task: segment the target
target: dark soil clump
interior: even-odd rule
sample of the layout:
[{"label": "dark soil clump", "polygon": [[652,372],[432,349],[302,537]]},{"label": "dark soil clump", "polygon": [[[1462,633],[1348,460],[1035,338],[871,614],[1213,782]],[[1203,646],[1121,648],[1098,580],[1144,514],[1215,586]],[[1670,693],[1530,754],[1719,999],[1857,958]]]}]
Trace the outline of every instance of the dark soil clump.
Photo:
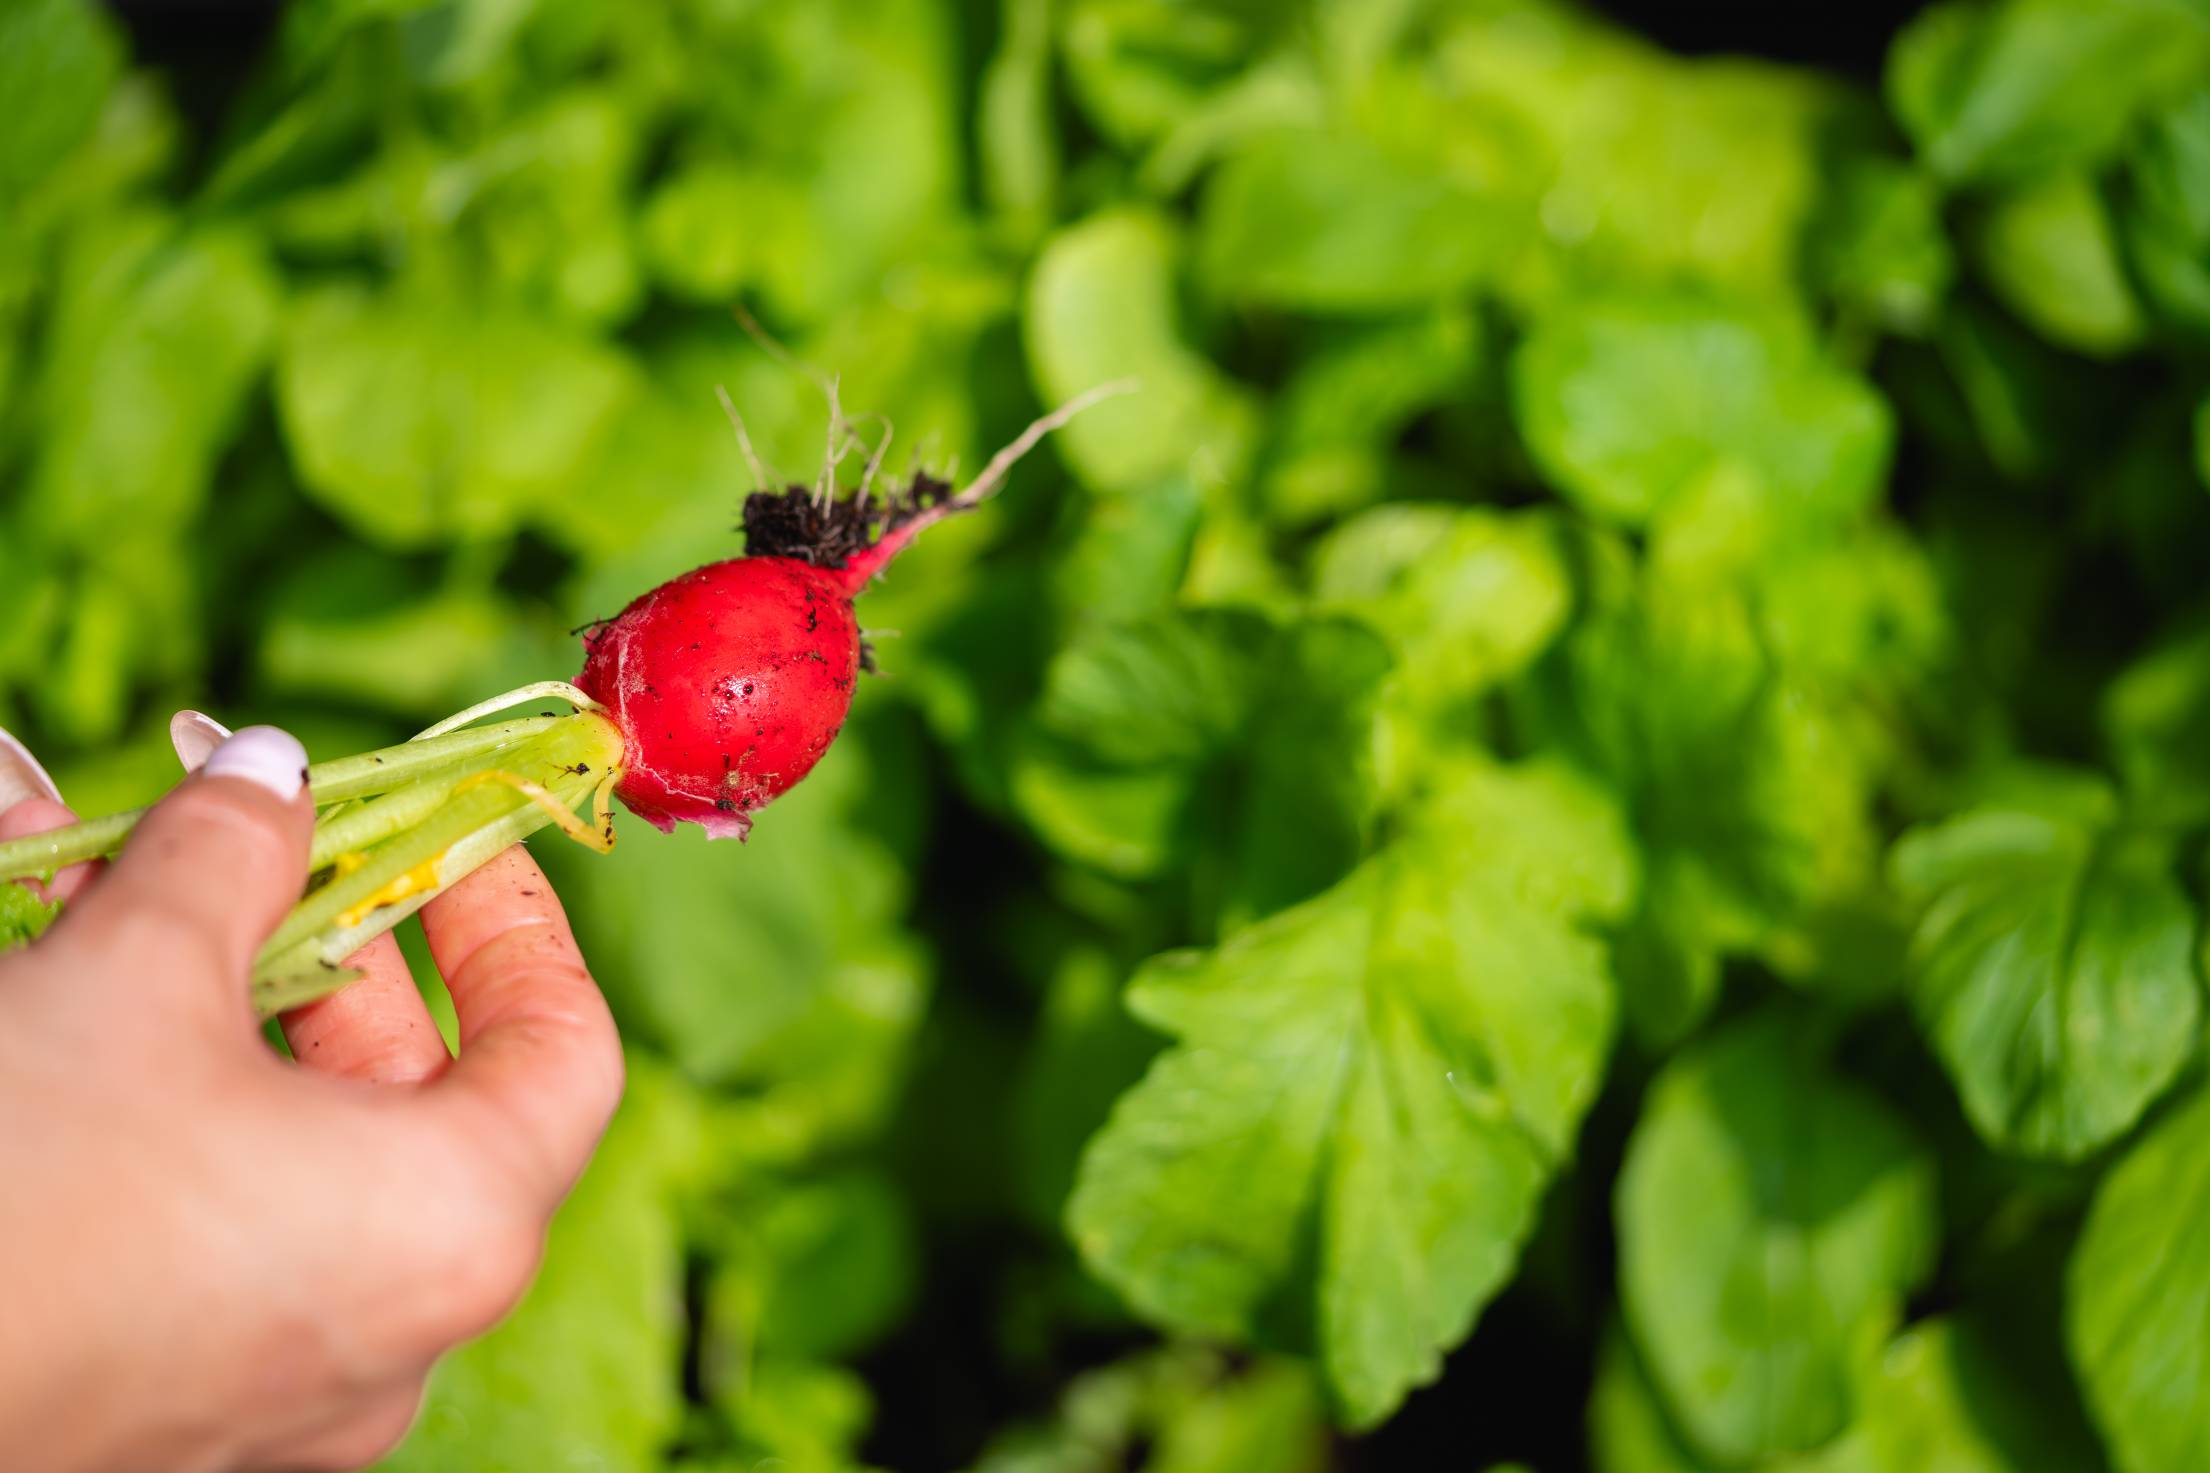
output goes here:
[{"label": "dark soil clump", "polygon": [[810,488],[793,484],[775,492],[754,492],[745,498],[743,522],[747,555],[788,557],[825,567],[839,567],[888,533],[951,497],[950,483],[918,472],[906,488],[875,497],[839,496],[822,503]]}]

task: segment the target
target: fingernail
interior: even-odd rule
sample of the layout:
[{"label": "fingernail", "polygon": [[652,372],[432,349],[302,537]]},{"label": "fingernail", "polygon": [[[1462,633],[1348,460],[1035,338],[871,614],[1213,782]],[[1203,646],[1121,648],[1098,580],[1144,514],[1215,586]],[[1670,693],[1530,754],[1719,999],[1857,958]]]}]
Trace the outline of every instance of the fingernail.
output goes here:
[{"label": "fingernail", "polygon": [[201,712],[187,709],[179,711],[172,717],[169,730],[175,752],[187,772],[198,771],[223,742],[232,736],[231,730]]},{"label": "fingernail", "polygon": [[256,726],[242,729],[217,745],[200,770],[204,775],[240,778],[258,785],[285,802],[295,799],[306,785],[307,756],[303,746],[294,736],[276,727]]},{"label": "fingernail", "polygon": [[0,810],[4,810],[27,798],[42,797],[57,802],[61,801],[61,796],[50,776],[27,748],[4,729],[0,729]]}]

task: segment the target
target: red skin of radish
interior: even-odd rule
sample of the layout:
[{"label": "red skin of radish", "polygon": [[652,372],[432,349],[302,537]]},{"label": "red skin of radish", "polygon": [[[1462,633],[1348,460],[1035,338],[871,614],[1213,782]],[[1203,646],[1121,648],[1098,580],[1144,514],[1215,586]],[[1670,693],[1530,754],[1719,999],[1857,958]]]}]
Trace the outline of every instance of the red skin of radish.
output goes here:
[{"label": "red skin of radish", "polygon": [[862,655],[852,596],[908,540],[911,533],[885,540],[837,568],[779,556],[748,556],[697,568],[641,596],[587,639],[587,659],[576,685],[604,704],[624,735],[626,773],[615,790],[628,808],[666,832],[678,821],[697,822],[714,838],[745,837],[752,812],[786,791],[808,773],[838,735],[850,707]]},{"label": "red skin of radish", "polygon": [[[838,561],[826,558],[824,542],[836,529],[810,525],[798,535],[810,558],[763,553],[705,565],[649,591],[586,636],[586,663],[575,684],[604,705],[624,736],[626,770],[615,791],[629,809],[667,833],[681,820],[700,824],[711,838],[745,838],[752,813],[806,776],[842,730],[862,663],[862,645],[852,600],[927,527],[974,504],[975,497],[952,498],[949,486],[918,474],[903,503],[871,516],[865,504],[845,503],[844,540],[851,540],[855,513],[869,535]],[[795,486],[782,493],[748,500],[746,530],[752,540],[752,502],[802,506],[810,494]],[[788,528],[768,532],[790,542]]]},{"label": "red skin of radish", "polygon": [[829,484],[756,491],[745,499],[744,530],[753,555],[696,568],[644,595],[586,637],[587,659],[575,684],[606,707],[625,738],[625,771],[615,791],[632,811],[667,832],[679,821],[697,822],[714,838],[746,836],[751,813],[804,778],[838,735],[850,707],[863,652],[852,601],[925,527],[981,503],[1040,438],[1098,400],[1134,389],[1133,381],[1098,386],[1032,423],[956,495],[949,483],[916,471],[909,488],[871,504],[864,483],[856,498],[836,499]]}]

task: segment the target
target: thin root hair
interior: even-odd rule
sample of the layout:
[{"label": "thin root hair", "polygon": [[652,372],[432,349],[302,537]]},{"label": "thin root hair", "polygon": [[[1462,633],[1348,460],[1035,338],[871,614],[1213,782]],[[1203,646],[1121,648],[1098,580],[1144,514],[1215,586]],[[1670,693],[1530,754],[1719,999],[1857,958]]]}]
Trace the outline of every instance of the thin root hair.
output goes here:
[{"label": "thin root hair", "polygon": [[780,479],[757,452],[749,436],[744,422],[725,386],[716,383],[715,393],[732,427],[741,450],[745,457],[754,480],[754,491],[765,491],[781,483]]},{"label": "thin root hair", "polygon": [[760,348],[785,367],[805,375],[826,393],[830,379],[829,374],[818,366],[799,358],[764,328],[750,311],[740,303],[732,309],[738,323]]},{"label": "thin root hair", "polygon": [[843,414],[840,399],[840,377],[798,357],[766,330],[741,302],[732,308],[735,319],[754,342],[779,363],[809,378],[823,394],[828,406],[828,421],[823,465],[815,487],[816,500],[825,506],[833,496],[835,470],[843,458],[839,445],[840,437],[848,432],[850,427]]},{"label": "thin root hair", "polygon": [[865,465],[857,497],[863,507],[870,501],[876,477],[891,446],[895,433],[894,423],[885,414],[874,412],[853,423],[855,429],[858,424],[872,421],[880,424],[883,432],[880,442],[874,447]]},{"label": "thin root hair", "polygon": [[840,375],[832,375],[827,385],[828,416],[824,457],[815,492],[817,502],[825,508],[832,498],[835,484],[835,473],[848,448],[840,451],[839,436],[846,428],[840,400]]},{"label": "thin root hair", "polygon": [[986,499],[997,490],[1007,473],[1044,438],[1099,402],[1139,391],[1140,383],[1133,377],[1095,386],[1035,420],[1014,440],[995,454],[972,483],[952,497],[947,505],[957,507],[969,506]]}]

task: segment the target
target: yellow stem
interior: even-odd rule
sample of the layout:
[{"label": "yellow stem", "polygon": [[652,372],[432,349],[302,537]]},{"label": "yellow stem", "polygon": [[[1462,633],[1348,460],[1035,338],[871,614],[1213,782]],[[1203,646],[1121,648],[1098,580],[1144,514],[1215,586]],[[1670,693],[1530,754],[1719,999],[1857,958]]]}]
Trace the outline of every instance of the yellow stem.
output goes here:
[{"label": "yellow stem", "polygon": [[599,784],[598,792],[601,796],[595,807],[596,825],[588,824],[542,785],[503,769],[489,769],[464,778],[454,789],[455,794],[486,783],[496,782],[513,788],[539,807],[567,837],[600,854],[611,852],[614,842],[610,808],[606,806],[604,796],[610,792],[611,776]]}]

